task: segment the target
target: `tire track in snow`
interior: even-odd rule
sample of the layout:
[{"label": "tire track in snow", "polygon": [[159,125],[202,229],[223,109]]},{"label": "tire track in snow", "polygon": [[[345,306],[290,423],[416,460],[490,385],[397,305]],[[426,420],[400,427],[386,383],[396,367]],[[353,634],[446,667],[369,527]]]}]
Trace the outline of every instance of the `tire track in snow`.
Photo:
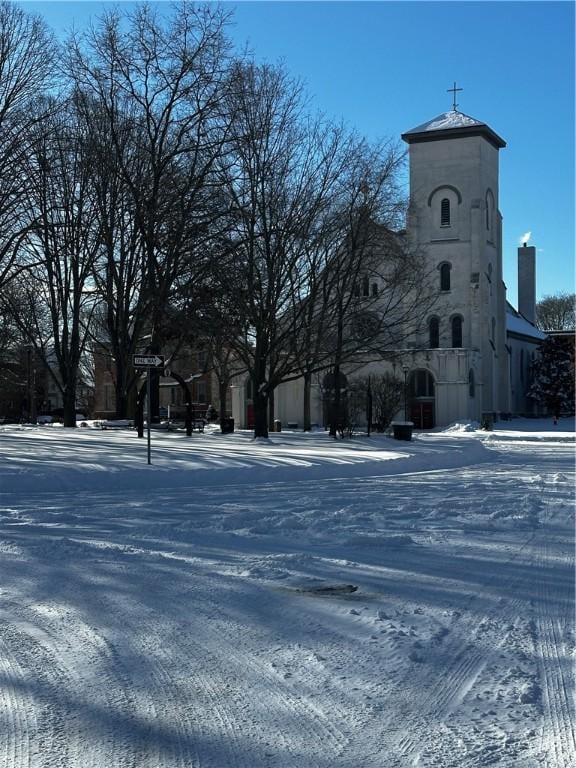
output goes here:
[{"label": "tire track in snow", "polygon": [[[539,755],[531,765],[541,764],[542,757],[547,754],[548,768],[567,768],[576,762],[576,750],[574,725],[575,719],[568,686],[566,680],[568,665],[562,650],[565,646],[566,626],[574,606],[570,599],[553,589],[546,575],[551,560],[548,552],[551,533],[549,521],[559,513],[555,498],[550,498],[550,484],[554,495],[557,489],[554,477],[551,484],[541,477],[538,486],[545,527],[536,529],[534,535],[529,537],[523,548],[534,564],[532,576],[528,570],[525,577],[517,578],[511,586],[516,589],[538,585],[538,598],[536,602],[539,614],[534,648],[536,658],[541,658],[544,706],[548,713],[548,728],[551,733],[546,737],[546,717],[542,730]],[[514,766],[518,764],[518,746],[501,731],[495,743],[482,743],[473,748],[468,759],[458,760],[457,764],[469,768],[491,763]],[[492,623],[496,620],[496,631],[491,633],[495,647],[500,647],[507,637],[498,634],[498,625],[504,627],[514,613],[520,616],[524,605],[521,600],[510,599],[503,602],[492,618]],[[446,698],[440,694],[438,711],[445,718]],[[529,687],[525,694],[527,703],[532,703],[532,697],[538,694]],[[414,764],[418,763],[419,753],[411,749],[411,744],[405,754],[409,756],[415,753]],[[549,608],[557,605],[556,614],[563,618],[554,618],[554,610]],[[537,578],[538,570],[545,578]],[[573,557],[569,571],[573,572]],[[440,693],[436,687],[435,696]]]},{"label": "tire track in snow", "polygon": [[[475,603],[489,595],[490,586],[501,578],[497,573],[485,580],[481,591],[470,595],[467,602],[467,611],[457,618],[455,624],[463,628],[466,621],[469,627],[457,633],[452,631],[443,642],[441,655],[435,658],[440,661],[441,674],[437,675],[433,687],[417,685],[417,670],[407,671],[405,690],[418,689],[420,697],[416,703],[413,696],[400,697],[401,707],[418,715],[412,715],[404,733],[401,731],[387,741],[390,749],[396,753],[402,766],[420,765],[424,753],[434,754],[435,748],[427,749],[427,745],[436,740],[431,731],[431,723],[436,723],[439,728],[449,727],[448,720],[450,716],[466,698],[487,665],[486,652],[500,647],[505,639],[501,629],[515,620],[524,607],[523,601],[514,597],[500,600],[488,623],[478,626],[472,615]],[[529,571],[525,573],[518,570],[515,577],[507,586],[510,593],[533,585],[534,577]],[[485,747],[486,758],[490,754],[490,762],[501,759],[513,766],[515,758],[506,752],[504,745]],[[534,530],[509,560],[514,561],[534,543]],[[442,745],[443,761],[449,760],[447,743]],[[461,754],[454,765],[469,765]],[[452,734],[451,738],[454,748],[458,741],[457,734]],[[478,765],[475,758],[471,758],[470,767]],[[439,762],[443,767],[447,762]]]},{"label": "tire track in snow", "polygon": [[[37,685],[34,700],[11,709],[21,714],[10,749],[20,750],[6,758],[10,768],[35,768],[75,768],[82,765],[122,768],[252,768],[253,763],[299,767],[312,755],[311,765],[325,765],[325,755],[339,755],[347,739],[333,722],[333,713],[325,711],[288,681],[280,681],[264,662],[251,654],[251,638],[237,645],[239,627],[221,612],[216,623],[210,613],[218,596],[209,596],[207,613],[197,604],[198,615],[193,627],[172,614],[181,613],[182,606],[144,607],[127,584],[131,607],[113,592],[106,595],[92,586],[80,588],[71,577],[69,584],[57,583],[60,602],[31,604],[14,608],[25,630],[11,636],[11,645],[21,664],[21,679],[34,679]],[[146,595],[166,573],[149,576],[148,566],[159,558],[141,551],[127,556],[140,591]],[[48,555],[57,559],[88,549],[85,545],[69,540],[52,542]],[[255,702],[266,712],[275,742],[265,738]],[[41,735],[22,719],[36,712],[42,721]],[[83,584],[92,584],[90,558],[82,558]],[[104,618],[98,629],[90,624],[90,615]],[[41,747],[42,758],[31,757],[35,747]],[[138,732],[138,745],[128,731]],[[98,722],[90,723],[91,712]],[[247,747],[247,733],[252,743]]]},{"label": "tire track in snow", "polygon": [[[23,628],[13,640],[14,647],[27,680],[33,680],[34,690],[29,709],[37,714],[40,727],[29,735],[33,768],[61,768],[65,766],[87,765],[91,766],[112,765],[116,768],[134,768],[133,751],[122,740],[114,715],[118,710],[118,702],[126,699],[124,687],[118,685],[117,673],[104,641],[94,629],[85,625],[80,618],[68,612],[63,614],[59,606],[44,606],[41,614],[29,605],[15,609],[20,615]],[[127,714],[134,716],[133,710]]]},{"label": "tire track in snow", "polygon": [[[194,623],[167,616],[164,630],[160,636],[157,632],[157,615],[151,615],[150,622],[143,620],[140,610],[140,634],[146,640],[138,642],[150,665],[149,675],[155,680],[155,690],[160,701],[178,700],[179,708],[189,713],[183,732],[189,732],[193,726],[199,733],[198,764],[204,766],[250,768],[254,763],[265,764],[273,758],[273,753],[283,753],[282,766],[301,766],[302,745],[320,744],[324,751],[338,752],[342,736],[330,721],[331,715],[322,711],[268,669],[267,662],[257,658],[248,650],[252,638],[242,638],[244,628],[229,619],[223,611],[217,618],[203,613],[197,604]],[[173,659],[187,659],[189,668],[184,680],[182,666],[174,668]],[[265,730],[274,734],[275,743],[266,742]],[[218,761],[212,762],[215,751],[221,756]],[[182,760],[182,766],[189,766],[189,757]],[[170,718],[177,721],[178,714],[172,711]],[[245,747],[248,739],[251,748]]]},{"label": "tire track in snow", "polygon": [[[514,616],[518,601],[502,601],[497,614],[488,624],[484,623],[478,626],[475,620],[463,614],[453,621],[450,633],[442,642],[440,653],[434,653],[434,639],[423,650],[425,656],[432,655],[439,670],[432,685],[418,684],[418,670],[413,668],[407,671],[404,681],[404,691],[418,691],[419,697],[416,702],[413,693],[401,697],[402,707],[409,715],[409,722],[405,729],[389,742],[389,748],[397,753],[401,766],[420,765],[423,752],[434,754],[438,752],[434,744],[438,739],[437,729],[444,729],[445,739],[439,746],[444,760],[437,765],[445,766],[450,758],[450,749],[446,739],[451,739],[453,750],[459,739],[449,726],[449,718],[463,702],[478,680],[487,664],[486,653],[500,646],[504,639],[499,629]],[[455,764],[465,765],[462,754]]]},{"label": "tire track in snow", "polygon": [[[541,751],[546,768],[568,768],[576,763],[576,717],[573,694],[574,686],[574,668],[570,658],[570,650],[567,646],[568,633],[573,630],[571,622],[574,616],[574,592],[568,593],[553,588],[546,578],[538,583],[539,592],[537,624],[537,641],[542,691],[543,719],[540,737]],[[546,567],[554,553],[551,546],[552,530],[557,540],[569,530],[570,517],[558,502],[564,497],[562,486],[567,477],[554,475],[547,489],[547,511],[550,524],[564,525],[564,530],[547,528],[546,536],[535,554],[542,567]],[[569,573],[574,573],[574,557],[567,554],[565,566]]]},{"label": "tire track in snow", "polygon": [[[4,650],[2,654],[2,664],[8,676],[8,704],[10,708],[7,712],[9,723],[7,734],[8,748],[11,758],[4,764],[10,768],[33,767],[49,768],[66,764],[68,751],[65,737],[66,719],[55,705],[46,685],[50,675],[62,679],[62,669],[55,657],[47,651],[45,645],[30,634],[25,626],[17,626],[13,624],[0,627],[0,637]],[[2,690],[7,691],[3,684]]]},{"label": "tire track in snow", "polygon": [[[212,666],[217,665],[208,677],[222,677],[228,681],[228,694],[230,707],[221,712],[235,723],[241,723],[241,732],[250,734],[253,747],[260,742],[274,765],[274,754],[283,754],[281,766],[299,768],[304,763],[311,768],[320,760],[323,766],[328,759],[330,765],[337,759],[348,742],[348,734],[342,729],[346,722],[346,711],[337,705],[327,711],[314,701],[316,692],[302,676],[289,674],[285,677],[271,665],[270,652],[265,650],[259,655],[242,649],[255,646],[252,633],[223,612],[218,618],[202,622],[202,649],[218,649],[217,657],[212,654]],[[274,734],[275,744],[263,744],[264,721],[270,724],[269,732]],[[247,768],[251,768],[254,758],[247,754],[239,764]],[[298,657],[299,670],[304,671],[303,660]]]},{"label": "tire track in snow", "polygon": [[7,626],[0,626],[0,673],[2,680],[0,687],[0,721],[2,725],[1,753],[3,757],[1,765],[16,768],[24,768],[30,765],[30,736],[36,732],[36,725],[35,718],[23,690],[24,675],[20,666],[15,659],[8,642],[12,638],[7,636],[8,630]]},{"label": "tire track in snow", "polygon": [[[137,566],[139,589],[145,595],[153,594],[159,580],[163,583],[176,582],[183,567],[186,573],[185,596],[173,594],[171,601],[164,601],[161,617],[157,606],[151,609],[140,604],[127,611],[119,605],[107,604],[106,612],[118,632],[115,654],[121,658],[127,652],[125,644],[129,639],[131,650],[147,664],[141,682],[163,706],[162,720],[169,720],[173,731],[179,733],[182,746],[171,750],[165,768],[181,765],[186,768],[195,765],[251,768],[256,763],[274,765],[274,754],[283,754],[281,765],[299,768],[304,762],[311,767],[317,762],[307,762],[311,755],[302,756],[302,749],[313,747],[321,766],[327,754],[338,755],[346,738],[332,723],[334,712],[325,712],[287,681],[282,681],[252,652],[253,632],[227,613],[226,602],[218,598],[219,577],[214,574],[207,578],[191,569],[190,565],[170,558],[161,575],[145,565],[164,560],[156,552],[148,555],[141,551],[130,558]],[[267,743],[262,722],[270,722],[276,743]],[[194,620],[184,619],[188,600],[193,600]],[[190,747],[195,733],[196,752]],[[214,604],[221,606],[215,616]],[[228,581],[224,578],[221,585],[226,588]],[[214,753],[221,755],[212,763]]]},{"label": "tire track in snow", "polygon": [[[127,648],[117,648],[104,634],[84,621],[78,612],[60,605],[31,604],[14,608],[25,630],[13,635],[12,644],[23,671],[22,678],[35,681],[34,695],[28,706],[31,713],[37,712],[42,724],[36,731],[22,726],[19,731],[28,734],[29,750],[33,757],[32,768],[74,768],[82,766],[113,766],[117,768],[193,768],[200,764],[194,752],[183,747],[181,734],[175,746],[167,736],[168,745],[161,752],[149,735],[160,719],[154,705],[158,696],[165,710],[169,708],[165,703],[174,701],[174,690],[157,683],[158,679],[166,680],[161,665],[154,667],[151,677],[157,684],[148,691],[134,679],[133,650],[123,655]],[[109,608],[99,600],[86,601],[91,610],[96,606],[100,616],[106,616]],[[118,616],[114,629],[121,635],[127,627]],[[29,764],[24,760],[14,763],[15,768]],[[163,724],[170,719],[161,711]]]},{"label": "tire track in snow", "polygon": [[[294,609],[293,620],[295,624],[305,622],[309,636],[321,638],[321,645],[312,654],[308,648],[290,652],[284,650],[278,664],[280,673],[284,670],[295,670],[289,681],[289,686],[306,694],[308,703],[320,701],[322,717],[337,728],[329,764],[343,768],[353,768],[385,765],[389,768],[397,764],[390,762],[392,756],[387,747],[385,738],[390,711],[388,694],[389,686],[398,676],[388,666],[392,658],[400,662],[403,657],[389,636],[373,634],[381,620],[377,613],[368,618],[371,631],[353,630],[357,642],[353,666],[340,667],[341,648],[350,642],[350,635],[346,630],[346,623],[331,623],[332,611],[342,610],[341,604],[322,598],[324,613],[318,613],[317,605],[307,612],[306,599],[316,602],[318,598],[307,598],[302,596],[297,599],[298,609]],[[355,613],[359,620],[359,627],[363,627],[365,617]],[[319,616],[324,616],[326,621],[319,621]],[[339,677],[340,670],[347,674]]]},{"label": "tire track in snow", "polygon": [[[104,681],[104,699],[101,704],[101,711],[109,714],[98,743],[106,742],[109,756],[103,755],[89,765],[137,768],[195,768],[201,764],[196,747],[198,740],[198,732],[193,719],[193,701],[178,689],[170,672],[170,655],[179,660],[185,649],[167,645],[165,633],[158,632],[158,613],[144,610],[138,615],[135,604],[132,612],[119,609],[110,598],[91,590],[85,597],[90,613],[105,618],[105,629],[98,630],[88,625],[75,633],[76,654],[81,658],[92,648],[91,654],[95,677]],[[78,765],[84,765],[83,755],[79,754]]]},{"label": "tire track in snow", "polygon": [[564,646],[558,623],[545,614],[538,617],[538,642],[541,658],[541,679],[543,683],[543,703],[542,750],[547,768],[569,768],[576,763],[576,743],[574,731],[574,712],[565,676],[566,659],[558,653],[558,649]]}]

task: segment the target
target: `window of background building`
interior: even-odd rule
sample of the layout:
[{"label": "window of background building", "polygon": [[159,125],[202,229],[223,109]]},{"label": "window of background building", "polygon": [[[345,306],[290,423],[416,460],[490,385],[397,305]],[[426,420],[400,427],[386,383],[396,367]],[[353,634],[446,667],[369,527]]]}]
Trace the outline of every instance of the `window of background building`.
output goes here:
[{"label": "window of background building", "polygon": [[439,348],[439,319],[436,317],[432,317],[429,322],[429,344],[430,348]]},{"label": "window of background building", "polygon": [[362,293],[364,297],[368,297],[370,294],[370,287],[368,274],[363,276],[362,287]]},{"label": "window of background building", "polygon": [[197,402],[202,403],[207,403],[207,393],[206,382],[202,381],[196,381],[196,398]]},{"label": "window of background building", "polygon": [[408,384],[408,390],[410,398],[429,397],[434,397],[434,380],[430,372],[424,369],[420,369],[410,373]]},{"label": "window of background building", "polygon": [[441,226],[450,226],[451,222],[451,218],[450,203],[449,199],[445,198],[441,200],[441,207],[440,220]]},{"label": "window of background building", "polygon": [[452,332],[452,347],[457,348],[461,348],[463,343],[462,330],[462,318],[458,316],[453,317],[451,322]]},{"label": "window of background building", "polygon": [[451,288],[451,265],[446,262],[440,265],[440,291],[449,291]]}]

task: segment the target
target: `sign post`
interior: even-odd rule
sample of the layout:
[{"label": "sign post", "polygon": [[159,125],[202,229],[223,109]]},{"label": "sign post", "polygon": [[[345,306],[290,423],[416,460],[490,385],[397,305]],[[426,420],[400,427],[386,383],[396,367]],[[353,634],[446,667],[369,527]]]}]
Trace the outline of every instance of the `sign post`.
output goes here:
[{"label": "sign post", "polygon": [[147,464],[151,465],[151,373],[152,369],[164,369],[164,355],[158,355],[134,355],[133,364],[135,368],[141,368],[146,369],[147,373]]},{"label": "sign post", "polygon": [[150,465],[151,463],[151,367],[148,367],[147,370],[147,464]]}]

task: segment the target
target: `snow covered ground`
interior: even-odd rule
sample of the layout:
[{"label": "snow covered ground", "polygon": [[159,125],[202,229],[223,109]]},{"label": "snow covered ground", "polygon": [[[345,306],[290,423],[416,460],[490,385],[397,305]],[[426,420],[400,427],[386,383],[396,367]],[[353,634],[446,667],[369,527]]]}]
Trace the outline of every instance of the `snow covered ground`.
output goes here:
[{"label": "snow covered ground", "polygon": [[368,768],[512,766],[516,768],[567,768],[576,764],[574,693],[574,420],[562,420],[558,426],[538,421],[503,422],[491,433],[455,429],[419,435],[409,444],[381,436],[334,442],[324,432],[272,434],[268,442],[252,441],[250,433],[152,434],[152,466],[146,465],[146,446],[133,431],[66,430],[56,427],[0,427],[0,764],[1,768]]}]

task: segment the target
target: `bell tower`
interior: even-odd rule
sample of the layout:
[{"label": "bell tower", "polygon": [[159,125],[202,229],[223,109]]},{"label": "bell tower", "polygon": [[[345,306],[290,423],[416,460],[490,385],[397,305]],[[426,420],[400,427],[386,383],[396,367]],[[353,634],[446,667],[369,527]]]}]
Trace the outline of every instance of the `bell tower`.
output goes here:
[{"label": "bell tower", "polygon": [[[410,195],[407,230],[412,243],[426,254],[433,289],[437,291],[437,301],[433,313],[434,333],[421,340],[429,352],[430,365],[437,380],[438,409],[446,411],[442,421],[457,420],[465,412],[468,418],[481,419],[483,414],[508,410],[506,334],[506,299],[502,273],[501,216],[499,210],[499,151],[507,144],[486,124],[457,110],[455,83],[453,109],[403,134],[402,139],[409,145]],[[460,385],[468,383],[466,395]]]}]

